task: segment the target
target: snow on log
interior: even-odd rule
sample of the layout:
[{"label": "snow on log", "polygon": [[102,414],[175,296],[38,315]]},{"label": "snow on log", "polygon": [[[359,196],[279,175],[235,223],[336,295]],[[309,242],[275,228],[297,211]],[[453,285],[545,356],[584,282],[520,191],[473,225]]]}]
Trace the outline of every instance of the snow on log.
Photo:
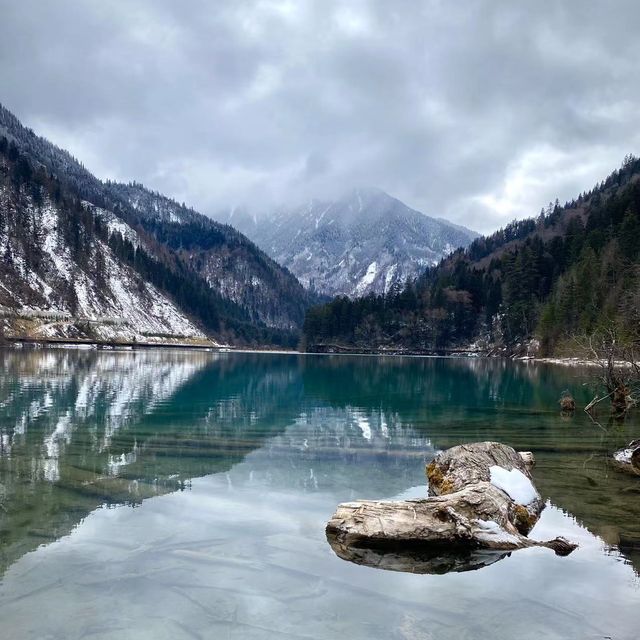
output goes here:
[{"label": "snow on log", "polygon": [[544,506],[542,499],[533,485],[530,470],[532,454],[520,455],[511,447],[495,442],[482,442],[456,446],[442,452],[428,465],[426,471],[429,482],[430,493],[437,496],[450,494],[479,482],[489,482],[506,493],[510,500],[511,521],[520,533],[526,536],[535,524]]},{"label": "snow on log", "polygon": [[[404,501],[361,501],[344,503],[338,506],[326,529],[328,540],[335,552],[342,558],[371,566],[424,573],[439,572],[445,565],[457,571],[484,566],[501,558],[477,553],[482,551],[503,552],[534,546],[545,546],[553,549],[561,556],[569,553],[576,547],[561,537],[546,543],[526,538],[545,505],[532,482],[527,463],[513,448],[498,443],[483,442],[454,447],[439,454],[427,468],[431,497]],[[525,456],[530,465],[531,456]]]},{"label": "snow on log", "polygon": [[631,474],[640,476],[640,439],[638,439],[633,441],[626,447],[615,452],[613,456],[613,461],[616,467],[620,470]]}]

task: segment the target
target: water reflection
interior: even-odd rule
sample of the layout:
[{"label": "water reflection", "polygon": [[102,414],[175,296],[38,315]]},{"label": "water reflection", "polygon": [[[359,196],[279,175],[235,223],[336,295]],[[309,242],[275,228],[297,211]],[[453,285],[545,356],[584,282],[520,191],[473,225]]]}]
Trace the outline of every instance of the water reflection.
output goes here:
[{"label": "water reflection", "polygon": [[[611,470],[605,454],[631,440],[638,427],[634,419],[612,429],[600,430],[578,411],[569,423],[561,421],[556,404],[561,391],[568,387],[579,403],[589,399],[582,371],[486,360],[270,356],[266,355],[157,352],[4,351],[0,353],[0,567],[0,610],[14,637],[108,637],[121,627],[131,637],[317,637],[417,637],[427,628],[438,637],[532,637],[514,618],[545,618],[531,627],[539,634],[553,627],[557,637],[584,637],[586,627],[626,635],[629,617],[620,609],[640,602],[625,560],[638,563],[640,512],[637,481]],[[547,507],[534,535],[542,540],[560,535],[581,540],[582,547],[560,567],[537,550],[524,550],[502,563],[491,557],[470,560],[488,566],[452,583],[456,576],[413,576],[369,570],[337,559],[324,540],[324,525],[339,501],[404,496],[409,486],[425,492],[424,465],[438,450],[464,441],[497,439],[537,454],[536,484],[556,507]],[[569,600],[572,588],[586,581],[603,581],[616,592],[616,604],[608,613],[588,592],[579,606]],[[584,618],[573,635],[565,614],[543,612],[561,602]],[[459,610],[478,611],[478,593],[497,593],[472,620],[460,620]],[[25,612],[39,608],[55,622],[46,632]],[[510,628],[495,629],[488,615],[510,610]],[[439,569],[459,570],[459,559],[424,559]],[[566,593],[554,603],[548,581],[563,583]],[[515,598],[530,603],[526,613]]]},{"label": "water reflection", "polygon": [[374,548],[360,548],[342,544],[335,535],[327,534],[327,540],[336,555],[346,561],[363,566],[391,571],[395,571],[416,574],[445,574],[451,572],[461,572],[478,570],[491,565],[511,555],[511,552],[501,552],[482,550],[469,550],[465,551],[453,550],[444,546],[436,549],[432,546],[421,548],[409,547],[402,550],[393,550]]},{"label": "water reflection", "polygon": [[[1,568],[41,542],[65,534],[80,520],[99,505],[138,504],[146,498],[187,487],[191,478],[227,470],[268,439],[268,469],[255,468],[254,475],[266,482],[317,488],[319,480],[331,473],[325,467],[367,459],[387,471],[378,484],[402,489],[406,470],[395,454],[417,456],[422,460],[432,449],[427,438],[405,428],[397,414],[356,408],[306,407],[303,398],[303,383],[298,359],[275,361],[257,355],[239,358],[207,353],[180,354],[175,352],[109,353],[58,351],[3,351],[0,366],[5,373],[0,378],[0,479],[3,495]],[[354,492],[368,483],[354,483]],[[273,464],[278,457],[283,464]]]}]

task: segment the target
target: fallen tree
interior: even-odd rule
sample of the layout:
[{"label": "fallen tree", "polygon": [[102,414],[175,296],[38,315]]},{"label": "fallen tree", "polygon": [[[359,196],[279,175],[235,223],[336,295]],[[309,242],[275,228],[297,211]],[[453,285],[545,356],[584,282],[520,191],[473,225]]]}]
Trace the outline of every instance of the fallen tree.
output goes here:
[{"label": "fallen tree", "polygon": [[427,468],[431,497],[404,501],[378,501],[370,500],[344,503],[338,506],[326,529],[329,543],[340,557],[373,566],[430,573],[447,564],[442,558],[452,558],[450,570],[465,570],[495,562],[477,554],[482,551],[505,552],[534,546],[549,547],[561,556],[570,553],[576,546],[561,538],[549,541],[535,541],[526,536],[538,519],[544,504],[532,482],[527,463],[513,448],[498,443],[484,442],[454,447],[439,454]]}]

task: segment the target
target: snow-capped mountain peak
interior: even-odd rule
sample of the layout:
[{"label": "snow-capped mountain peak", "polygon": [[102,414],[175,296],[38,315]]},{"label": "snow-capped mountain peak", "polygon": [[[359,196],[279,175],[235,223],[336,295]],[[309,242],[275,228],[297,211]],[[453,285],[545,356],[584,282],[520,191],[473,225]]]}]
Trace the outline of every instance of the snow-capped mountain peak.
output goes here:
[{"label": "snow-capped mountain peak", "polygon": [[342,197],[332,200],[314,199],[299,207],[281,207],[266,215],[257,217],[244,212],[225,217],[277,261],[294,273],[303,284],[327,295],[363,296],[372,293],[386,293],[393,287],[419,275],[425,268],[438,262],[456,248],[467,245],[477,236],[474,232],[441,219],[431,218],[411,208],[378,188],[354,188]]}]

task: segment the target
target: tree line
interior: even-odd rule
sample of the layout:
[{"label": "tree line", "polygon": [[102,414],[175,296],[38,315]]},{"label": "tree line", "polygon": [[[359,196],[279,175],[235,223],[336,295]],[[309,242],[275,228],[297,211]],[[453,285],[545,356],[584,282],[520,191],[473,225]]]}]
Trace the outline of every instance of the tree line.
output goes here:
[{"label": "tree line", "polygon": [[539,217],[515,222],[489,236],[476,239],[467,249],[457,251],[417,279],[387,293],[353,300],[341,297],[328,304],[310,309],[306,316],[303,331],[305,345],[310,349],[344,346],[359,348],[389,347],[423,351],[467,347],[473,343],[515,351],[532,338],[540,339],[542,352],[550,354],[567,348],[572,335],[592,331],[604,323],[615,322],[622,326],[637,324],[640,297],[640,160],[628,155],[620,168],[590,191],[561,206],[557,201],[541,211]]}]

